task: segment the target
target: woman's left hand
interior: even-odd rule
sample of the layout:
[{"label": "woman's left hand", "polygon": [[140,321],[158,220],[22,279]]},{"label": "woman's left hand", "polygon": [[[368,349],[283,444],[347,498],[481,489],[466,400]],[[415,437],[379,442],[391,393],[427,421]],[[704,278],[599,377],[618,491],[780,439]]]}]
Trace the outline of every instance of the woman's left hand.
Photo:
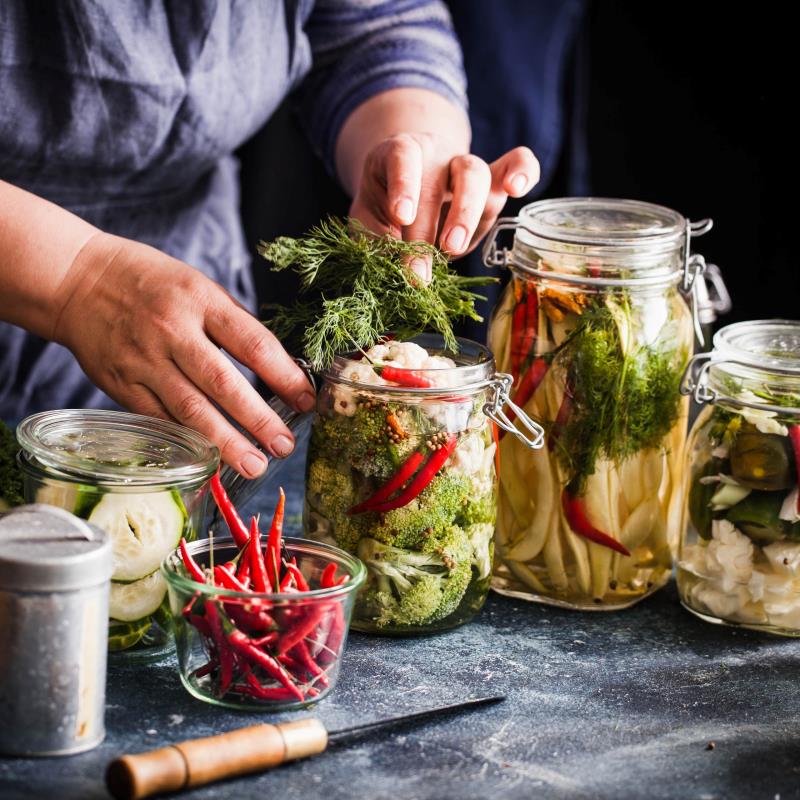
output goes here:
[{"label": "woman's left hand", "polygon": [[[422,240],[437,244],[451,256],[460,256],[474,249],[496,219],[509,197],[522,197],[539,181],[540,167],[532,151],[526,147],[514,148],[490,164],[469,153],[469,125],[462,110],[429,91],[412,89],[395,89],[377,96],[357,109],[344,125],[337,155],[340,176],[355,196],[349,213],[375,232],[389,233],[405,240]],[[420,259],[411,268],[425,279],[430,279],[430,263]],[[406,131],[388,135],[387,131]]]}]

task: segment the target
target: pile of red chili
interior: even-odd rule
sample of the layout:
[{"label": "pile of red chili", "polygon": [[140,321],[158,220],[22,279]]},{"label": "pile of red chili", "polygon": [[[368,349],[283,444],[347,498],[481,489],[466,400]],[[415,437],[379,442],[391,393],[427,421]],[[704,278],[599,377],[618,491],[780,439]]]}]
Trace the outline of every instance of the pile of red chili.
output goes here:
[{"label": "pile of red chili", "polygon": [[[228,497],[217,475],[211,481],[212,494],[239,550],[235,559],[204,569],[192,558],[184,539],[180,543],[181,558],[189,577],[205,586],[238,592],[240,596],[210,596],[207,590],[193,595],[182,611],[184,619],[199,632],[209,661],[194,672],[196,679],[211,679],[216,697],[247,696],[263,701],[289,702],[313,699],[329,684],[328,673],[338,659],[345,633],[345,621],[340,599],[268,600],[259,595],[274,593],[289,594],[308,592],[311,588],[295,558],[290,559],[282,540],[285,499],[283,489],[264,545],[256,517],[246,526]],[[348,581],[349,575],[336,576],[337,566],[330,562],[320,575],[318,588],[332,588]]]}]

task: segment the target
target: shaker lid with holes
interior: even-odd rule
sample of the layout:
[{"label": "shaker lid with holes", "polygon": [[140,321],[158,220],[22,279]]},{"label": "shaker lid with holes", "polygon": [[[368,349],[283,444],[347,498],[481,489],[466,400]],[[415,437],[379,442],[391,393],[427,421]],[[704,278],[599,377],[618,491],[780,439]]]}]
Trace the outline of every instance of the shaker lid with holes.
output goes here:
[{"label": "shaker lid with holes", "polygon": [[42,504],[17,507],[0,518],[0,591],[74,591],[108,582],[112,572],[112,554],[110,538],[104,531],[59,508]]}]

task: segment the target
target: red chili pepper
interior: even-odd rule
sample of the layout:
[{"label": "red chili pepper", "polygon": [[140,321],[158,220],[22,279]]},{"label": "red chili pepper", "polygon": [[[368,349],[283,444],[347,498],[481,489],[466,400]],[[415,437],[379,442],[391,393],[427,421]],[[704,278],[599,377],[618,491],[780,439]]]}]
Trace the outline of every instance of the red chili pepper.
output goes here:
[{"label": "red chili pepper", "polygon": [[290,651],[290,655],[295,656],[305,670],[313,676],[318,682],[324,686],[329,686],[329,680],[326,673],[317,663],[310,654],[308,647],[305,641],[301,641]]},{"label": "red chili pepper", "polygon": [[321,574],[320,581],[320,586],[323,588],[328,588],[333,586],[337,569],[336,563],[332,562],[326,566]]},{"label": "red chili pepper", "polygon": [[272,631],[260,637],[250,638],[253,645],[260,647],[267,645],[271,645],[277,642],[278,636],[278,631]]},{"label": "red chili pepper", "polygon": [[800,514],[800,425],[791,425],[789,428],[789,436],[794,452],[795,462],[797,477],[798,493],[797,506],[796,510]]},{"label": "red chili pepper", "polygon": [[432,380],[416,371],[387,365],[373,364],[373,369],[379,377],[402,386],[413,388],[429,388],[434,385]]},{"label": "red chili pepper", "polygon": [[620,553],[625,556],[630,556],[628,549],[621,543],[609,535],[594,527],[589,520],[586,511],[584,502],[582,498],[571,495],[567,487],[562,492],[562,507],[567,521],[574,533],[582,537]]},{"label": "red chili pepper", "polygon": [[279,681],[298,700],[303,700],[303,695],[286,670],[278,661],[271,656],[258,649],[245,634],[233,627],[227,635],[227,640],[236,652],[246,659],[252,664],[260,667],[271,676]]},{"label": "red chili pepper", "polygon": [[405,506],[416,498],[431,482],[455,449],[458,439],[455,434],[450,434],[440,448],[434,451],[407,487],[395,499],[372,505],[369,510],[382,513]]},{"label": "red chili pepper", "polygon": [[222,588],[234,591],[247,592],[247,588],[241,583],[226,565],[217,565],[214,570],[215,583]]},{"label": "red chili pepper", "polygon": [[[523,407],[531,398],[546,375],[549,366],[546,360],[542,357],[538,357],[533,360],[528,371],[524,374],[512,399],[517,406]],[[513,422],[516,417],[516,413],[513,409],[509,408],[507,415],[510,422]],[[506,431],[502,429],[499,434],[501,439],[505,435]]]},{"label": "red chili pepper", "polygon": [[194,675],[195,678],[201,678],[209,674],[219,667],[219,663],[215,660],[211,658],[206,664],[195,670]]},{"label": "red chili pepper", "polygon": [[192,557],[188,550],[186,539],[182,537],[179,545],[182,561],[190,576],[197,582],[206,584],[206,577],[203,571]]},{"label": "red chili pepper", "polygon": [[511,339],[511,373],[515,381],[519,373],[520,367],[524,358],[523,341],[526,316],[526,304],[521,295],[517,300],[512,316],[512,322],[510,335]]},{"label": "red chili pepper", "polygon": [[572,411],[572,396],[569,384],[565,388],[561,403],[555,419],[550,430],[547,442],[548,448],[551,450],[555,447],[567,424]]},{"label": "red chili pepper", "polygon": [[271,592],[271,584],[267,573],[260,542],[261,538],[256,517],[252,517],[251,520],[249,552],[253,590],[258,593]]},{"label": "red chili pepper", "polygon": [[185,616],[190,624],[198,630],[202,634],[208,637],[212,637],[211,629],[208,622],[205,617],[194,614],[190,614]]},{"label": "red chili pepper", "polygon": [[309,585],[302,573],[295,563],[289,562],[286,566],[287,571],[291,574],[299,590],[305,592],[310,590]]},{"label": "red chili pepper", "polygon": [[282,655],[288,652],[297,644],[302,641],[315,630],[321,619],[327,610],[326,606],[317,604],[308,609],[305,617],[294,622],[291,628],[285,631],[280,635],[277,647],[277,651],[278,655]]},{"label": "red chili pepper", "polygon": [[247,529],[226,492],[221,482],[219,471],[211,479],[210,484],[213,497],[220,511],[228,526],[236,545],[241,548],[246,544],[249,538]]},{"label": "red chili pepper", "polygon": [[416,449],[406,460],[392,477],[378,490],[365,500],[349,509],[348,514],[357,514],[372,509],[374,505],[378,504],[386,500],[406,483],[416,471],[424,460],[424,453]]},{"label": "red chili pepper", "polygon": [[536,289],[529,286],[527,290],[527,294],[525,314],[525,327],[523,333],[522,348],[522,355],[519,364],[520,370],[524,368],[529,358],[535,357],[534,348],[538,332],[538,295]]},{"label": "red chili pepper", "polygon": [[206,618],[209,625],[212,640],[215,645],[220,663],[220,680],[217,694],[221,697],[226,693],[233,679],[235,660],[232,652],[226,641],[222,619],[216,601],[210,600],[205,603]]},{"label": "red chili pepper", "polygon": [[285,509],[285,493],[281,487],[279,490],[279,499],[273,517],[267,540],[265,560],[268,572],[271,570],[271,577],[274,586],[280,585],[279,566],[281,563],[281,541]]},{"label": "red chili pepper", "polygon": [[236,573],[238,580],[244,584],[249,583],[250,575],[249,539],[249,532],[248,534],[248,541],[240,548],[240,554],[239,565]]}]

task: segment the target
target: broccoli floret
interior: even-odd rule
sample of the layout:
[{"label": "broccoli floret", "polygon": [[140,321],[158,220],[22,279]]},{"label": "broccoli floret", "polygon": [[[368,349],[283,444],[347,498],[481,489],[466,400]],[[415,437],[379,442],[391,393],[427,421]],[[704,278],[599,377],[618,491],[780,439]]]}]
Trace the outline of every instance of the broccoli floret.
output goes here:
[{"label": "broccoli floret", "polygon": [[0,420],[0,511],[24,503],[22,474],[17,466],[16,457],[19,446],[12,431]]},{"label": "broccoli floret", "polygon": [[488,579],[492,571],[492,562],[494,547],[493,539],[494,531],[494,523],[477,523],[466,528],[466,533],[472,547],[472,566],[476,568],[478,580]]},{"label": "broccoli floret", "polygon": [[469,490],[470,481],[461,474],[451,470],[443,472],[436,476],[415,500],[400,508],[387,512],[371,528],[371,536],[380,541],[400,547],[428,550],[436,547],[432,544],[451,526],[456,515],[463,506]]},{"label": "broccoli floret", "polygon": [[[307,474],[307,483],[306,498],[309,508],[307,513],[308,524],[315,527],[315,538],[334,539],[337,546],[354,553],[360,537],[366,532],[366,522],[357,515],[350,516],[347,511],[354,503],[354,491],[350,476],[342,472],[335,466],[325,459],[319,458],[309,463]],[[323,520],[327,520],[329,524],[328,530],[323,530]]]},{"label": "broccoli floret", "polygon": [[493,490],[477,496],[467,495],[467,502],[460,511],[456,521],[461,525],[465,527],[480,523],[489,523],[493,526],[496,519],[496,502]]},{"label": "broccoli floret", "polygon": [[361,538],[357,553],[369,570],[370,581],[362,601],[372,614],[377,625],[381,627],[392,625],[402,626],[429,623],[446,617],[457,609],[469,585],[472,575],[471,562],[472,546],[465,532],[456,526],[451,527],[447,540],[443,542],[438,552],[417,552],[382,543],[370,537]]},{"label": "broccoli floret", "polygon": [[[384,479],[389,478],[419,444],[419,437],[412,434],[417,432],[408,411],[401,407],[369,401],[360,403],[352,416],[340,414],[318,418],[315,423],[312,435],[312,446],[317,453],[324,453],[333,460],[345,462],[366,476]],[[390,413],[394,415],[394,419],[406,436],[398,436],[388,422]]]}]

